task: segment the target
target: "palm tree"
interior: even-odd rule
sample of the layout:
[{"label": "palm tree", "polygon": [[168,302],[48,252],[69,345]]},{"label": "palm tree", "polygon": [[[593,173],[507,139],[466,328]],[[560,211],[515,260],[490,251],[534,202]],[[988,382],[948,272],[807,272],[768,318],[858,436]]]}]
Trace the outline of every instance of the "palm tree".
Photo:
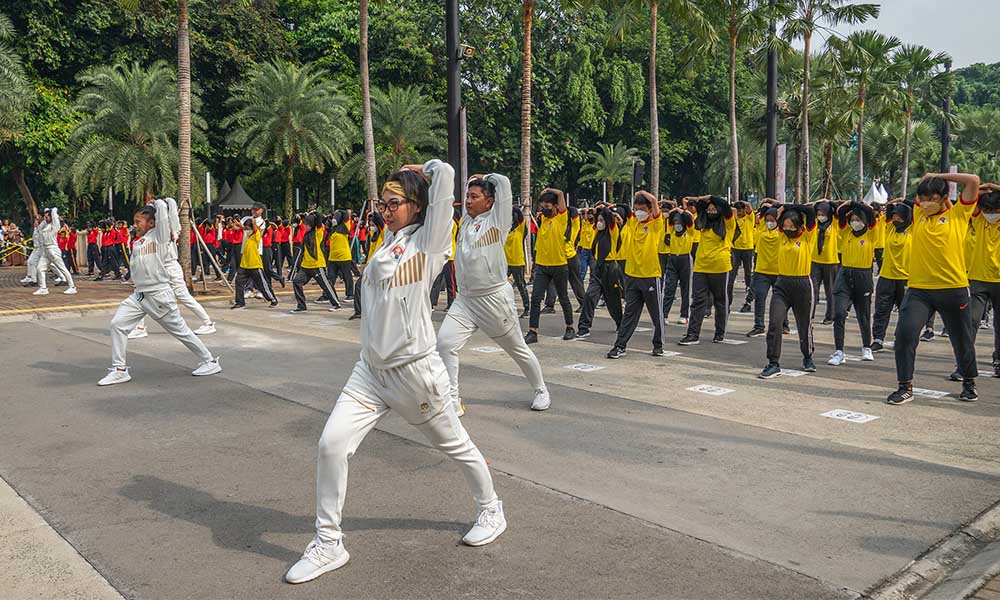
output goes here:
[{"label": "palm tree", "polygon": [[[427,157],[444,148],[446,141],[446,125],[441,106],[424,93],[420,86],[401,87],[391,86],[385,91],[376,88],[372,92],[372,107],[373,133],[376,144],[376,159],[373,163],[377,176],[386,176],[401,164],[413,164],[423,162]],[[347,160],[341,170],[341,177],[361,179],[367,176],[368,162],[365,153],[358,153]]]},{"label": "palm tree", "polygon": [[[32,106],[34,99],[34,91],[25,73],[19,56],[9,44],[16,36],[13,25],[7,16],[0,12],[0,147],[6,152],[12,149],[14,140],[20,133],[23,115]],[[12,175],[25,203],[29,216],[33,218],[37,213],[37,207],[25,180],[24,171],[16,164],[12,169]]]},{"label": "palm tree", "polygon": [[532,69],[531,58],[532,30],[534,11],[534,0],[523,0],[523,14],[524,40],[522,54],[522,85],[521,108],[520,189],[521,204],[526,215],[531,203],[531,120],[532,110],[531,97]]},{"label": "palm tree", "polygon": [[842,24],[855,24],[862,23],[872,17],[877,17],[880,11],[879,5],[868,3],[855,3],[848,0],[791,0],[793,9],[792,16],[784,22],[783,34],[786,40],[802,39],[804,43],[804,65],[802,77],[801,134],[799,165],[797,180],[796,198],[809,198],[809,176],[810,148],[809,127],[811,38],[817,30],[829,30],[824,23],[832,27]]},{"label": "palm tree", "polygon": [[[146,70],[137,64],[94,67],[78,77],[83,87],[75,107],[85,117],[71,135],[65,149],[53,166],[52,177],[59,184],[77,194],[102,191],[110,185],[136,203],[142,202],[147,193],[173,193],[177,188],[178,181],[174,174],[180,159],[173,140],[178,127],[177,84],[176,75],[164,61],[157,61]],[[199,137],[205,127],[205,122],[195,115],[192,119],[192,132]],[[200,105],[197,96],[192,95],[195,110]]]},{"label": "palm tree", "polygon": [[275,61],[257,65],[249,72],[245,82],[236,86],[229,103],[236,111],[222,123],[233,128],[228,139],[252,159],[270,163],[285,170],[285,191],[284,214],[291,214],[295,167],[299,166],[319,172],[325,167],[339,162],[348,150],[355,128],[349,119],[346,108],[347,101],[325,77],[325,73],[309,64],[300,67],[288,62]]},{"label": "palm tree", "polygon": [[903,164],[901,180],[901,195],[906,196],[909,180],[910,146],[911,128],[914,108],[919,107],[929,113],[937,113],[942,89],[950,86],[951,73],[943,70],[944,65],[952,60],[945,52],[935,54],[927,47],[916,45],[903,45],[892,59],[897,66],[902,87],[898,89],[905,116],[905,138],[903,146]]},{"label": "palm tree", "polygon": [[634,164],[638,157],[638,152],[635,148],[627,147],[619,140],[614,145],[599,143],[600,151],[589,151],[587,155],[590,161],[581,168],[580,182],[589,181],[598,181],[603,183],[606,198],[613,198],[613,189],[615,183],[630,181],[632,176]]},{"label": "palm tree", "polygon": [[[828,50],[816,57],[811,87],[814,91],[811,110],[815,117],[812,121],[813,136],[822,147],[823,174],[821,181],[821,198],[831,198],[834,186],[834,162],[835,148],[845,145],[850,139],[854,130],[855,114],[853,102],[854,96],[851,90],[847,89],[843,76],[833,56]],[[805,190],[810,189],[811,181],[804,180]],[[801,201],[808,202],[811,198],[806,197]],[[802,171],[809,174],[808,168]]]},{"label": "palm tree", "polygon": [[827,42],[833,51],[837,66],[844,75],[845,80],[856,90],[855,110],[857,114],[856,121],[858,176],[857,190],[859,200],[864,194],[864,131],[866,103],[869,99],[870,92],[875,91],[871,95],[875,100],[883,101],[889,96],[881,91],[894,85],[884,77],[894,74],[890,60],[892,53],[900,44],[899,38],[887,36],[872,30],[851,33],[846,39],[832,38]]},{"label": "palm tree", "polygon": [[903,165],[904,176],[900,179],[901,183],[898,194],[891,188],[899,176],[900,164],[897,157],[908,152],[907,147],[912,145],[919,155],[938,146],[934,129],[931,125],[923,121],[915,119],[904,124],[900,124],[897,119],[885,119],[879,121],[873,131],[869,142],[866,146],[866,162],[869,172],[880,177],[889,184],[890,192],[893,196],[905,196],[909,184],[908,175],[908,165]]},{"label": "palm tree", "polygon": [[725,31],[728,43],[730,154],[729,163],[732,170],[730,182],[733,199],[740,199],[740,160],[738,128],[736,109],[736,64],[738,47],[749,47],[754,50],[768,41],[768,25],[771,19],[778,19],[788,13],[785,4],[776,4],[772,8],[766,0],[715,0],[713,8],[723,20],[720,29]]},{"label": "palm tree", "polygon": [[[375,146],[373,129],[369,72],[368,44],[369,30],[369,0],[359,0],[359,24],[360,32],[359,55],[359,62],[362,108],[362,122],[365,162],[366,183],[368,195],[368,202],[371,208],[378,194],[376,176],[376,167]],[[290,203],[290,199],[285,201]]]}]

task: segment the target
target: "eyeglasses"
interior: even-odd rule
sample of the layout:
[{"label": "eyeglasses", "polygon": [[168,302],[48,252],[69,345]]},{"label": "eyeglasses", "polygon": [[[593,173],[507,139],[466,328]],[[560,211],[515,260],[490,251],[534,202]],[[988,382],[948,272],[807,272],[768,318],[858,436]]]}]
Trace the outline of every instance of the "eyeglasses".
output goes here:
[{"label": "eyeglasses", "polygon": [[402,205],[413,202],[412,200],[404,199],[393,199],[388,202],[382,201],[377,201],[375,204],[376,209],[381,212],[385,212],[387,211],[393,213],[397,211]]}]

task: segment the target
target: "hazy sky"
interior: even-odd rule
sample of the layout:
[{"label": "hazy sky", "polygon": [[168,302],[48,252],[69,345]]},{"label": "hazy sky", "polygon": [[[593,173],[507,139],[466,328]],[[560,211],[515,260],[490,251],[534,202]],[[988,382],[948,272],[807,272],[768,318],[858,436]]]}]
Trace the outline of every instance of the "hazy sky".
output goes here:
[{"label": "hazy sky", "polygon": [[[869,21],[859,28],[877,30],[884,34],[897,36],[904,44],[920,44],[937,51],[948,52],[953,58],[954,67],[962,67],[979,62],[990,63],[1000,62],[1000,44],[995,41],[994,27],[1000,22],[1000,0],[867,0],[882,5],[879,19]],[[849,28],[842,26],[837,29],[842,33],[849,33]]]}]

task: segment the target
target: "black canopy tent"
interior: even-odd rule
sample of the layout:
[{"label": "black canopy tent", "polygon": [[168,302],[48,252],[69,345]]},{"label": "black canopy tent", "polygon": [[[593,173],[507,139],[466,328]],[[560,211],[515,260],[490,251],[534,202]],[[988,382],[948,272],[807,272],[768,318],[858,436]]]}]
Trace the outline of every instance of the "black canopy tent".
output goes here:
[{"label": "black canopy tent", "polygon": [[229,191],[216,206],[214,212],[229,215],[236,213],[249,214],[250,209],[255,205],[255,202],[245,191],[237,178]]}]

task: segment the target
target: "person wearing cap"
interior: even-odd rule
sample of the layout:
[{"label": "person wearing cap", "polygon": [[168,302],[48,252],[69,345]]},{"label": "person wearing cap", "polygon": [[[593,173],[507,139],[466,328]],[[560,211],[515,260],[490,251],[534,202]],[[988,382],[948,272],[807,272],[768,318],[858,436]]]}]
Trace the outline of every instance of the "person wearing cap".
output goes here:
[{"label": "person wearing cap", "polygon": [[550,399],[538,360],[524,340],[516,308],[513,289],[507,279],[508,268],[504,249],[512,218],[512,196],[509,178],[494,173],[484,176],[475,176],[468,184],[454,258],[458,292],[438,332],[437,349],[443,360],[449,375],[451,398],[457,414],[462,415],[466,411],[459,392],[459,353],[472,335],[481,329],[516,362],[533,390],[532,410],[541,411],[549,409]]}]

